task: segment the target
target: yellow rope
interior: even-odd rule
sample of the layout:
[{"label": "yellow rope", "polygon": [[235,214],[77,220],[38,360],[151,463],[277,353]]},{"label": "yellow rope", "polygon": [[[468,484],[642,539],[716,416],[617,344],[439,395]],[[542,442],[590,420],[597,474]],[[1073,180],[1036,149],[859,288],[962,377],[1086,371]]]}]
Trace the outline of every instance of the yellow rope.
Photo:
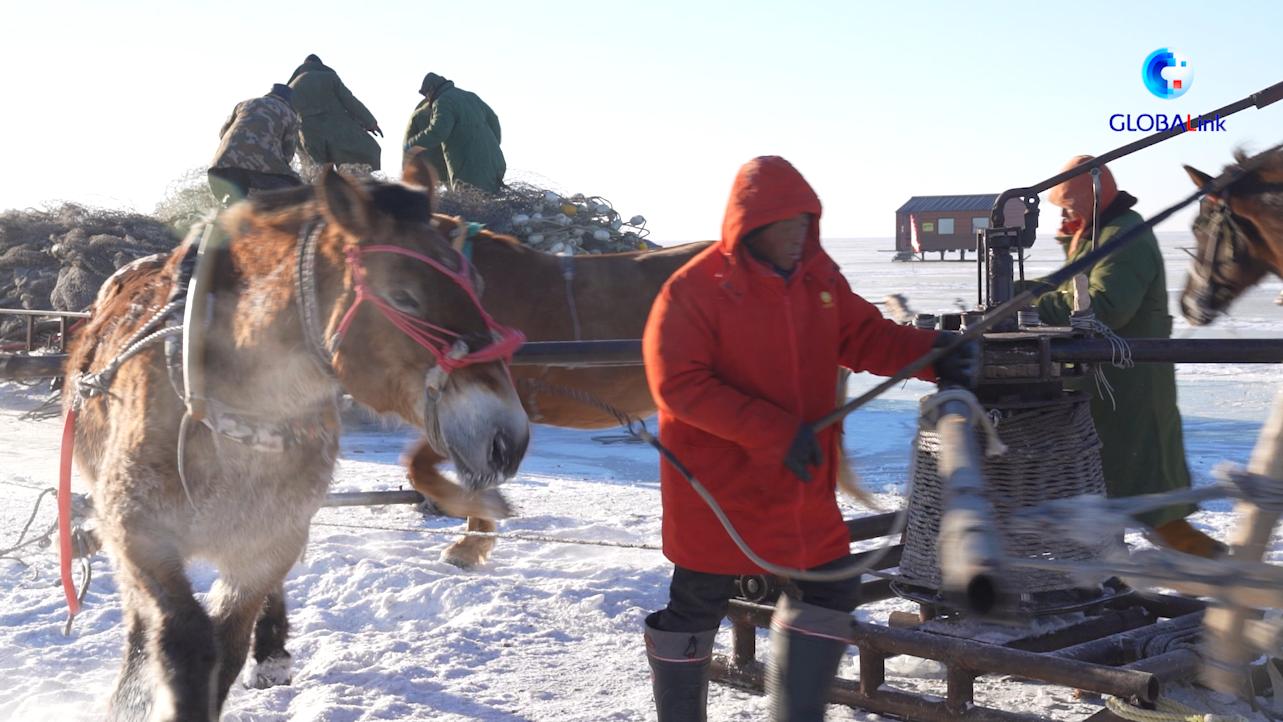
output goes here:
[{"label": "yellow rope", "polygon": [[1132,722],[1247,722],[1245,718],[1239,715],[1224,715],[1201,712],[1195,709],[1169,699],[1161,698],[1156,701],[1157,710],[1147,710],[1133,705],[1119,698],[1111,697],[1106,700],[1106,705],[1110,712]]}]

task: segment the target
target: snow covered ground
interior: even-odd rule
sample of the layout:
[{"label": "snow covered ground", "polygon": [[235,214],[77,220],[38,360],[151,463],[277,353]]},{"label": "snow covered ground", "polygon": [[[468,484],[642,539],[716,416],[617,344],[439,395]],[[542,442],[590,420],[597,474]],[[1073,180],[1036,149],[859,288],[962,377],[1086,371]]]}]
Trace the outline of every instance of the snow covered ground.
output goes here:
[{"label": "snow covered ground", "polygon": [[[234,687],[225,711],[225,720],[654,720],[640,628],[643,615],[663,605],[670,568],[657,550],[500,540],[491,562],[466,572],[436,561],[451,537],[439,533],[460,528],[459,521],[423,517],[410,507],[325,510],[316,519],[307,556],[287,578],[296,676],[292,685],[262,691]],[[60,634],[65,612],[57,581],[56,552],[53,548],[28,550],[0,564],[0,720],[63,720],[100,719],[123,645],[120,601],[107,560],[98,557],[86,605],[69,638]],[[538,427],[521,473],[504,488],[519,512],[502,530],[610,543],[657,545],[660,514],[656,456],[646,447],[615,442],[612,434]],[[1245,461],[1280,378],[1276,367],[1180,367],[1179,378],[1188,454],[1198,484],[1208,482],[1210,468],[1221,459]],[[0,549],[13,543],[40,490],[55,485],[60,421],[23,421],[19,415],[39,402],[38,390],[0,385]],[[974,299],[974,266],[955,263],[890,263],[884,241],[829,241],[828,246],[858,291],[875,300],[892,291],[905,292],[920,312],[950,309],[955,298]],[[932,387],[911,381],[848,418],[847,444],[865,482],[889,506],[896,504],[905,472],[917,398]],[[393,489],[401,482],[399,456],[410,437],[406,432],[362,429],[346,433],[335,491]],[[1079,720],[1099,707],[1099,700],[1077,698],[1066,690],[996,678],[977,684],[978,701],[1005,709]],[[1273,279],[1239,303],[1232,318],[1197,332],[1177,320],[1177,336],[1251,337],[1277,334],[1280,310],[1271,303],[1282,285]],[[710,692],[711,720],[764,720],[764,699],[715,685]],[[942,674],[933,664],[901,659],[890,665],[892,685],[943,693]],[[1183,282],[1187,236],[1164,236],[1174,297]],[[1193,520],[1221,538],[1233,521],[1226,504],[1213,504]],[[1247,712],[1204,691],[1188,689],[1178,696],[1210,710]],[[1031,273],[1052,268],[1056,251],[1045,241],[1036,247]],[[877,621],[906,603],[889,601],[860,609],[860,618]],[[208,591],[214,572],[198,565],[191,571],[198,590]],[[34,526],[41,531],[53,521],[53,505],[47,497]],[[877,719],[833,706],[830,720]],[[855,378],[852,390],[867,388],[875,379]],[[842,673],[854,677],[854,656],[845,660]]]}]

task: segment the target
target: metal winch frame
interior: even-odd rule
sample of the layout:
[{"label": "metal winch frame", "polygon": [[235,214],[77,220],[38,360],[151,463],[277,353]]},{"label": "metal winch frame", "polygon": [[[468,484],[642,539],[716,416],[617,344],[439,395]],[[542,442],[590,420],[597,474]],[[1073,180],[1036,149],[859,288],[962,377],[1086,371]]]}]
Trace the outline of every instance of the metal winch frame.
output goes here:
[{"label": "metal winch frame", "polygon": [[[859,648],[859,677],[836,680],[829,701],[912,720],[996,719],[1045,719],[975,705],[974,680],[982,674],[1011,675],[1148,703],[1156,702],[1163,684],[1194,679],[1200,674],[1217,689],[1245,688],[1246,680],[1231,679],[1255,653],[1283,647],[1283,626],[1254,622],[1242,595],[1210,613],[1208,627],[1222,632],[1207,649],[1208,665],[1197,647],[1205,603],[1193,598],[1137,593],[1102,598],[1082,621],[1047,635],[1027,635],[998,646],[950,636],[925,626],[937,610],[923,604],[918,615],[893,614],[887,627],[853,622],[848,642]],[[1016,297],[1017,270],[1024,281],[1023,252],[1033,245],[1037,230],[1039,193],[1123,156],[1185,132],[1181,126],[1122,147],[1032,186],[1008,190],[996,199],[989,228],[978,231],[977,311],[939,318],[940,329],[959,330],[981,321],[987,376],[977,392],[982,400],[1047,399],[1063,392],[1064,378],[1085,373],[1090,363],[1110,362],[1115,351],[1111,342],[1074,328],[1048,328],[1013,317],[984,318]],[[958,608],[983,613],[994,611],[1003,595],[1002,568],[1009,563],[992,522],[993,510],[982,494],[981,459],[965,405],[942,406],[936,424],[941,430],[940,472],[947,498],[938,541],[943,597],[956,599]],[[1275,341],[1127,339],[1134,363],[1279,362]],[[770,626],[771,607],[741,599],[731,604],[733,655],[715,659],[714,680],[760,693],[765,669],[756,659],[756,628]],[[887,688],[885,659],[900,653],[940,661],[947,667],[944,700]],[[1236,547],[1259,559],[1279,514],[1258,505],[1243,510],[1251,528]],[[1273,486],[1283,486],[1283,410],[1257,445],[1276,449],[1273,463],[1253,462]],[[1282,83],[1212,112],[1224,117],[1251,106],[1261,108],[1283,98]],[[883,578],[871,585],[862,602],[881,600],[892,594]],[[1020,199],[1025,213],[1016,225],[1003,210],[1011,199]],[[1214,585],[1166,584],[1203,594],[1218,592]],[[1091,719],[1116,719],[1104,709]],[[1153,580],[1138,573],[1128,578],[1141,583]]]}]

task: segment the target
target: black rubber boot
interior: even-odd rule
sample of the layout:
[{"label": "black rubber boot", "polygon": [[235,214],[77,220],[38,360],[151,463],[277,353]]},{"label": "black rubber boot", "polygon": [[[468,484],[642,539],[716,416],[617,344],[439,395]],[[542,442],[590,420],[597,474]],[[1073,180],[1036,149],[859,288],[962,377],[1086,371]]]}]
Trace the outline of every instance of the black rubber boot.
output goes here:
[{"label": "black rubber boot", "polygon": [[823,722],[829,693],[841,659],[846,650],[852,622],[850,614],[803,603],[781,595],[772,619],[770,634],[771,654],[768,662],[766,689],[770,699],[771,719],[775,722]]},{"label": "black rubber boot", "polygon": [[651,668],[652,684],[659,722],[705,722],[712,646],[717,629],[694,633],[665,632],[652,627],[648,618],[645,630],[645,640],[648,660]]}]

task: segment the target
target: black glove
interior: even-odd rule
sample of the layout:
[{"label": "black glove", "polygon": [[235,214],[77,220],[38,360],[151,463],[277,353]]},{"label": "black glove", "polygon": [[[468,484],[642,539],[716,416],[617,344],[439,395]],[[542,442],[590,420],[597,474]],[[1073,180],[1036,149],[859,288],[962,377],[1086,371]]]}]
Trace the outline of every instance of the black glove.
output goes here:
[{"label": "black glove", "polygon": [[811,474],[807,467],[818,466],[823,462],[822,452],[817,439],[809,423],[803,422],[799,427],[791,444],[784,460],[784,464],[792,473],[805,482],[810,482]]},{"label": "black glove", "polygon": [[[934,369],[939,383],[947,383],[974,389],[980,380],[982,365],[981,350],[979,342],[973,339],[967,341],[938,360],[935,364]],[[939,348],[953,343],[959,334],[952,332],[941,332],[933,344],[933,348]]]}]

